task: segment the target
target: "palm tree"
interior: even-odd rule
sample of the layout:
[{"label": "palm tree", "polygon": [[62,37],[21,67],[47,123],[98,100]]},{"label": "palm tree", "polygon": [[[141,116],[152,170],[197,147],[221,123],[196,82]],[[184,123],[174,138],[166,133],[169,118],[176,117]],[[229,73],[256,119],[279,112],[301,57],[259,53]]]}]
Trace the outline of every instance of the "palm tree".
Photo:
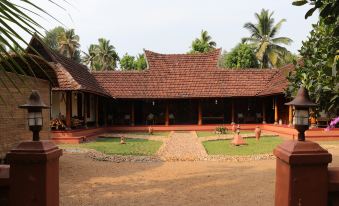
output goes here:
[{"label": "palm tree", "polygon": [[70,58],[74,59],[76,50],[80,47],[79,40],[79,36],[75,34],[74,29],[69,29],[62,33],[58,37],[59,48],[58,49],[60,53],[69,58]]},{"label": "palm tree", "polygon": [[258,22],[255,24],[249,22],[244,25],[244,29],[245,28],[250,31],[251,36],[246,38],[241,39],[244,42],[248,42],[254,44],[256,47],[256,55],[257,59],[261,62],[261,67],[276,67],[279,61],[282,61],[285,55],[289,53],[287,49],[281,46],[281,44],[288,45],[293,42],[290,38],[286,37],[275,37],[281,26],[286,20],[284,19],[280,20],[275,26],[274,23],[274,18],[272,18],[274,12],[269,13],[269,10],[262,9],[260,14],[256,13],[255,12],[255,16]]},{"label": "palm tree", "polygon": [[110,41],[103,38],[99,38],[98,40],[99,44],[95,46],[96,48],[96,58],[101,67],[101,70],[113,70],[115,69],[117,65],[117,61],[119,61],[119,57],[116,51],[115,52],[115,47],[112,45],[110,45]]},{"label": "palm tree", "polygon": [[216,42],[212,41],[212,37],[210,36],[209,35],[207,31],[202,30],[201,33],[200,38],[196,38],[192,43],[191,48],[193,49],[189,52],[192,53],[203,53],[211,51],[211,50],[215,49],[216,46]]},{"label": "palm tree", "polygon": [[92,43],[88,49],[88,53],[83,52],[84,56],[82,58],[82,62],[87,65],[88,65],[91,70],[95,69],[96,62],[97,46],[93,44]]}]

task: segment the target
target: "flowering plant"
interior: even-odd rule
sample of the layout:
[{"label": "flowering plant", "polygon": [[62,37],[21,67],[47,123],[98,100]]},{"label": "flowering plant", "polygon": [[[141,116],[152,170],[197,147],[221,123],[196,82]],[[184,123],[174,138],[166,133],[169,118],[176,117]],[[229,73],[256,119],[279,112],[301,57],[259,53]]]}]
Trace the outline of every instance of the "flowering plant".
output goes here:
[{"label": "flowering plant", "polygon": [[329,131],[331,128],[335,128],[336,124],[338,124],[339,122],[339,117],[337,117],[332,120],[327,128],[325,128],[325,131]]}]

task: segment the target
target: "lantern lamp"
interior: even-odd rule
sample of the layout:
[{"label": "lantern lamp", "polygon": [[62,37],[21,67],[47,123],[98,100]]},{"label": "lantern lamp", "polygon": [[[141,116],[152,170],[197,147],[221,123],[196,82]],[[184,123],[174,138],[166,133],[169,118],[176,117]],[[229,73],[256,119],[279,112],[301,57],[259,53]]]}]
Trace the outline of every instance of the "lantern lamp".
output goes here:
[{"label": "lantern lamp", "polygon": [[295,128],[298,132],[298,141],[305,141],[305,131],[309,129],[309,117],[310,115],[309,108],[318,105],[313,102],[310,99],[307,89],[303,87],[300,87],[296,96],[293,100],[284,105],[288,105],[293,106],[294,111],[293,112],[293,124]]},{"label": "lantern lamp", "polygon": [[49,108],[41,99],[39,92],[37,90],[33,90],[26,104],[18,106],[20,107],[18,108],[27,109],[28,113],[28,117],[27,119],[29,128],[33,133],[33,141],[38,141],[40,140],[39,133],[41,131],[43,124],[43,123],[42,109],[46,109]]}]

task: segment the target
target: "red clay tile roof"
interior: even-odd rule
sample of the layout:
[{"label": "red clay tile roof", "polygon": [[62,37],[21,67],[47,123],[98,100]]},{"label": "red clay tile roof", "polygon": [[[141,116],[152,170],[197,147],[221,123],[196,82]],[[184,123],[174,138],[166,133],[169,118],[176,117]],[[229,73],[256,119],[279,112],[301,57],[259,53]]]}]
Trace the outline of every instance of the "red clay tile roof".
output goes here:
[{"label": "red clay tile roof", "polygon": [[84,91],[101,95],[110,96],[98,83],[94,77],[89,71],[87,67],[53,51],[46,46],[44,44],[40,38],[35,36],[31,40],[29,46],[26,51],[29,53],[34,54],[39,53],[39,55],[43,56],[45,60],[49,62],[53,66],[58,78],[58,87],[53,87],[53,90],[75,90]]},{"label": "red clay tile roof", "polygon": [[[148,99],[159,98],[163,99],[174,98],[205,98],[222,97],[245,96],[261,96],[273,94],[282,93],[284,89],[283,78],[281,72],[277,69],[222,69],[217,67],[220,49],[206,54],[161,54],[149,51],[145,51],[148,67],[145,71],[140,72],[136,71],[118,71],[94,72],[93,75],[99,83],[112,97],[119,98],[133,99],[138,98]],[[279,85],[272,81],[273,77],[279,79]],[[270,86],[274,87],[274,91],[268,90]]]}]

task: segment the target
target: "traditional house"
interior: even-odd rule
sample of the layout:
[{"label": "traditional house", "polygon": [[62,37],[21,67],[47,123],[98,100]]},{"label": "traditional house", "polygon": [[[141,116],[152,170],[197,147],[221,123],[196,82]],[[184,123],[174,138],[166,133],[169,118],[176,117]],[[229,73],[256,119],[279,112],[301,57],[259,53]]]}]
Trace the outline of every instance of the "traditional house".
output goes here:
[{"label": "traditional house", "polygon": [[149,51],[145,51],[148,67],[145,71],[118,71],[96,72],[92,73],[96,80],[114,100],[113,105],[113,125],[174,125],[187,124],[191,125],[244,123],[248,124],[255,123],[289,124],[289,108],[283,105],[286,101],[283,92],[287,85],[286,73],[290,70],[290,66],[280,69],[222,69],[217,66],[220,53],[220,48],[212,52],[204,54],[161,54]]}]

